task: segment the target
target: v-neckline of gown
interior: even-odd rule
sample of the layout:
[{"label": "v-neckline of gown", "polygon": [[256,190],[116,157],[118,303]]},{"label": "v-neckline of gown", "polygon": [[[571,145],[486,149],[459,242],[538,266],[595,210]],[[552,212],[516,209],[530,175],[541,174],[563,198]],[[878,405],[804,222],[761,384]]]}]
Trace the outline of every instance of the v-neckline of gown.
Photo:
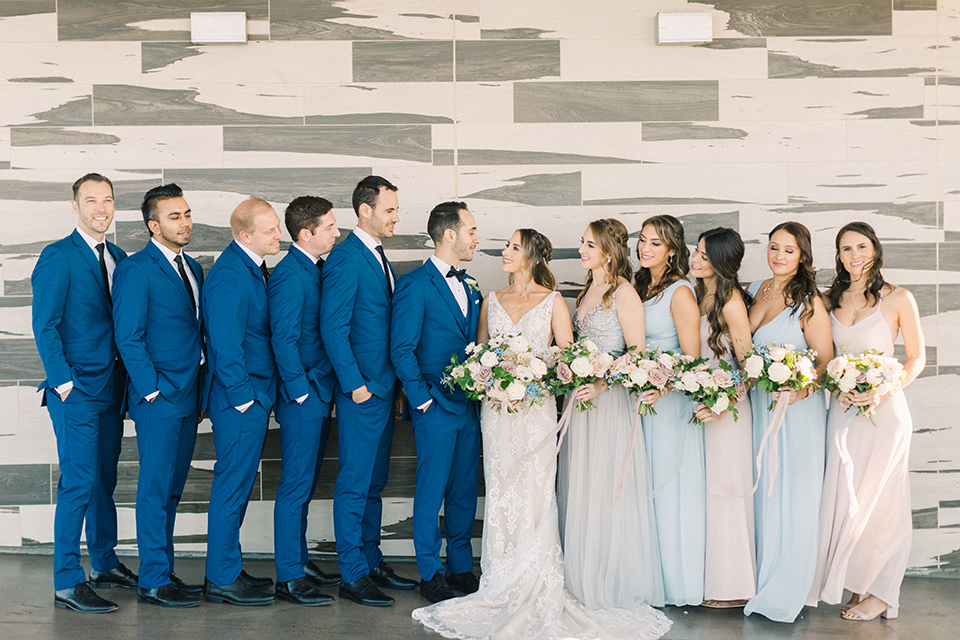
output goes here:
[{"label": "v-neckline of gown", "polygon": [[492,295],[505,314],[512,324],[513,327],[519,327],[525,317],[540,306],[544,302],[551,297],[553,292],[548,293],[544,298],[544,299],[539,302],[522,314],[515,323],[509,313],[502,304],[497,296],[496,292],[492,292]]}]

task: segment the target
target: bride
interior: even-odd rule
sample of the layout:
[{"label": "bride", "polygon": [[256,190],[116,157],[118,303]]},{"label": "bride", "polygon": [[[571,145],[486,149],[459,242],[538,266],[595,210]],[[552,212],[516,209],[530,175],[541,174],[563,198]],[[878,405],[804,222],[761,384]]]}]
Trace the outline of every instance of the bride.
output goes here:
[{"label": "bride", "polygon": [[[413,611],[412,617],[445,637],[467,639],[637,638],[654,640],[665,634],[672,623],[661,613],[644,605],[630,609],[588,609],[565,589],[559,535],[555,485],[557,459],[554,446],[537,447],[557,431],[556,409],[551,401],[542,405],[523,408],[516,414],[502,413],[484,402],[481,423],[486,494],[481,564],[482,574],[479,591],[464,597],[448,600]],[[522,334],[539,354],[546,351],[554,339],[561,348],[573,340],[570,312],[556,289],[556,282],[547,265],[553,249],[547,237],[531,229],[520,229],[512,235],[503,252],[503,270],[510,275],[510,285],[484,299],[478,331],[479,342],[497,334]]]}]

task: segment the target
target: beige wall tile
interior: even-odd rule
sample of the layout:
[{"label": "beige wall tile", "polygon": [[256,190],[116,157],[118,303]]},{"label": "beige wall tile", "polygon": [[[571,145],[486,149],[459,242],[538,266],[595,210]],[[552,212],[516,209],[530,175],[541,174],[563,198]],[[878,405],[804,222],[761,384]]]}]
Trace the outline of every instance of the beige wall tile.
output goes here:
[{"label": "beige wall tile", "polygon": [[791,79],[760,81],[742,80],[721,80],[719,84],[720,120],[819,120],[877,118],[917,118],[922,116],[924,80],[919,77],[909,78],[877,78]]},{"label": "beige wall tile", "polygon": [[624,36],[635,36],[631,39],[570,39],[561,41],[561,79],[566,80],[683,80],[742,79],[767,79],[767,51],[761,47],[723,49],[692,46],[658,46],[653,38],[636,39],[637,34],[622,32]]},{"label": "beige wall tile", "polygon": [[936,199],[936,163],[928,161],[877,161],[879,162],[813,163],[801,163],[791,164],[789,170],[789,182],[790,200],[800,202],[864,202],[931,201]]},{"label": "beige wall tile", "polygon": [[914,36],[882,36],[867,38],[839,38],[823,39],[801,38],[767,38],[767,45],[770,55],[769,78],[833,77],[894,77],[936,74],[937,64],[937,50],[930,47],[931,39],[929,35]]},{"label": "beige wall tile", "polygon": [[480,6],[480,27],[484,38],[500,38],[521,37],[579,39],[603,39],[615,34],[625,35],[637,34],[641,37],[655,37],[655,16],[657,12],[704,10],[709,9],[690,8],[684,0],[659,0],[644,2],[621,2],[617,0],[596,0],[587,11],[582,2],[575,0],[529,0],[522,2],[510,0],[483,0]]},{"label": "beige wall tile", "polygon": [[71,126],[92,125],[92,86],[88,84],[63,83],[34,85],[17,83],[0,85],[0,124],[10,126],[33,124]]},{"label": "beige wall tile", "polygon": [[13,128],[11,132],[11,158],[14,166],[29,168],[110,167],[118,166],[131,169],[145,169],[157,167],[223,167],[222,128],[209,126],[187,127],[163,126],[158,127],[85,127],[63,128]]},{"label": "beige wall tile", "polygon": [[881,160],[936,160],[938,156],[944,159],[960,159],[960,124],[939,124],[934,120],[855,120],[848,122],[848,159],[852,161]]},{"label": "beige wall tile", "polygon": [[307,124],[405,124],[454,122],[454,92],[452,83],[439,82],[431,83],[384,83],[326,84],[306,84],[303,88],[305,114]]},{"label": "beige wall tile", "polygon": [[38,13],[34,14],[0,17],[0,42],[55,42],[57,38],[57,18],[56,13]]},{"label": "beige wall tile", "polygon": [[136,42],[96,42],[18,43],[0,40],[0,81],[33,82],[118,83],[135,83],[141,80],[140,44]]},{"label": "beige wall tile", "polygon": [[937,83],[938,78],[928,78],[925,83],[924,90],[924,119],[930,119],[949,120],[956,121],[960,120],[960,77],[941,77]]},{"label": "beige wall tile", "polygon": [[893,11],[893,29],[892,33],[894,36],[917,35],[933,36],[937,33],[938,11]]},{"label": "beige wall tile", "polygon": [[505,124],[514,122],[513,91],[513,83],[487,83],[457,82],[455,89],[455,108],[457,121],[466,124]]},{"label": "beige wall tile", "polygon": [[[0,127],[0,168],[9,168],[10,154],[10,129],[7,127]],[[6,167],[3,165],[7,162]]]},{"label": "beige wall tile", "polygon": [[0,546],[7,547],[20,547],[22,543],[20,532],[20,518],[19,507],[2,507],[0,510]]}]

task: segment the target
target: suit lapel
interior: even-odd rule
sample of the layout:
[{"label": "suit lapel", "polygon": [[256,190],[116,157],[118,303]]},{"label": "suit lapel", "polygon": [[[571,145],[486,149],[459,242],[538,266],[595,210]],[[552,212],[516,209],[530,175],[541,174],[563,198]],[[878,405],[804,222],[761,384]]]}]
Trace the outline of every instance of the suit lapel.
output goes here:
[{"label": "suit lapel", "polygon": [[107,299],[106,283],[103,280],[99,262],[94,253],[75,229],[71,237],[82,258],[89,268],[103,295],[105,302]]},{"label": "suit lapel", "polygon": [[321,281],[321,273],[319,268],[317,268],[316,263],[312,262],[304,252],[291,245],[288,251],[303,269],[319,282]]},{"label": "suit lapel", "polygon": [[185,303],[192,306],[188,296],[186,288],[181,277],[160,250],[156,247],[152,241],[148,241],[147,248],[148,253],[155,261],[161,272],[166,275],[173,287],[180,291],[182,297]]},{"label": "suit lapel", "polygon": [[235,239],[228,246],[237,256],[244,265],[250,270],[251,274],[266,287],[260,267],[256,264],[252,260],[243,249],[241,249]]},{"label": "suit lapel", "polygon": [[452,315],[456,318],[459,327],[465,332],[467,319],[461,311],[459,304],[449,287],[445,279],[433,263],[432,260],[428,260],[424,265],[430,277],[431,281],[441,297],[445,302]]},{"label": "suit lapel", "polygon": [[367,247],[359,237],[355,233],[351,233],[350,236],[363,258],[371,268],[375,271],[384,291],[384,294],[389,297],[390,294],[386,274],[380,261]]}]

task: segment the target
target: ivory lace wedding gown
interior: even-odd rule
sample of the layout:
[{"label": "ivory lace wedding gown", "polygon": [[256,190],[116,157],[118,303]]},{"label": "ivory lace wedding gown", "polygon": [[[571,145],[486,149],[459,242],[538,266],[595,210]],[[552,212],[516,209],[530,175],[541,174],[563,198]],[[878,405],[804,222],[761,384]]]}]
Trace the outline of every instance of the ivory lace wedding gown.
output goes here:
[{"label": "ivory lace wedding gown", "polygon": [[[661,613],[645,605],[627,609],[588,609],[565,589],[559,533],[555,486],[557,460],[553,443],[535,451],[542,441],[556,432],[557,424],[555,405],[549,401],[540,406],[527,407],[514,414],[499,411],[484,402],[481,421],[486,492],[481,564],[482,575],[478,592],[464,597],[448,600],[413,611],[412,617],[445,637],[465,639],[498,639],[541,640],[574,638],[584,640],[625,638],[648,640],[659,638],[669,630],[671,622]],[[491,334],[522,334],[537,352],[544,352],[551,343],[551,320],[555,291],[514,323],[498,301],[495,294],[491,294],[488,307],[488,325]]]}]

